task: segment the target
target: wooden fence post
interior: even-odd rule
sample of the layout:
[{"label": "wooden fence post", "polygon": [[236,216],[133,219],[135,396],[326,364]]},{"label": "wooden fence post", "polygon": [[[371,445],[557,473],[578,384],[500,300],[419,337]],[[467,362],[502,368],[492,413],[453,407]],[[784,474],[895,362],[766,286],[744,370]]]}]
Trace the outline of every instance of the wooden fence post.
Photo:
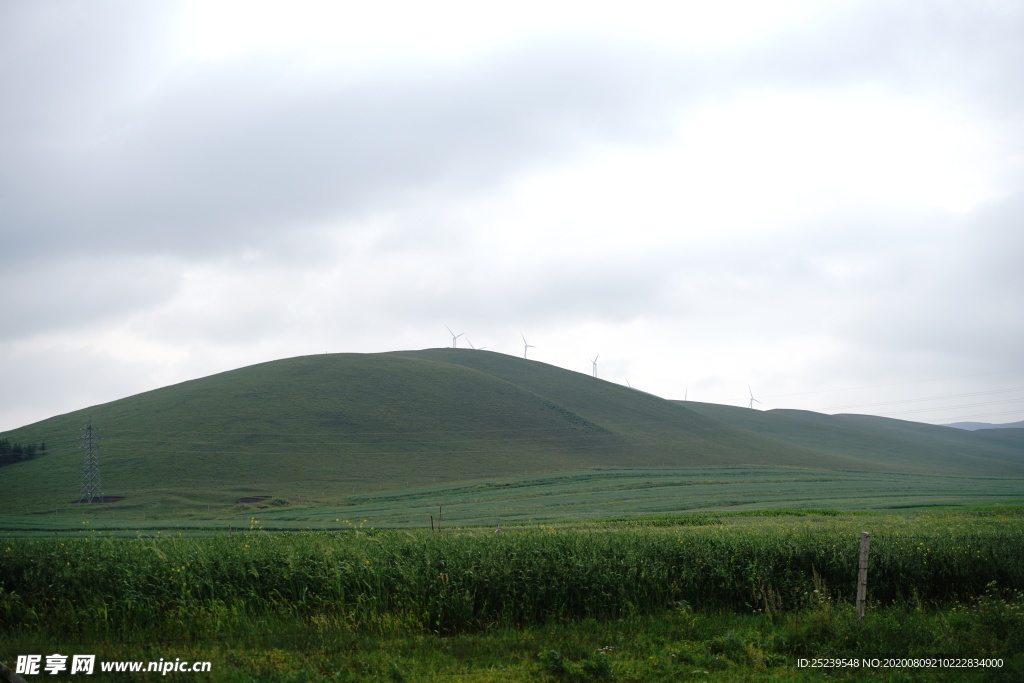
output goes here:
[{"label": "wooden fence post", "polygon": [[870,533],[865,531],[861,535],[860,552],[859,556],[856,606],[858,616],[862,624],[865,616],[866,602],[867,578]]}]

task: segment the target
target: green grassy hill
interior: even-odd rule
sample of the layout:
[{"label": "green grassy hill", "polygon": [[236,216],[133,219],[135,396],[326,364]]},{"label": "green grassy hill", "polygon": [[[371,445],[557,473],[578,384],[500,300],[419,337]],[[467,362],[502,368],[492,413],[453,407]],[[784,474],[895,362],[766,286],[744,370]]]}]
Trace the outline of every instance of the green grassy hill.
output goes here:
[{"label": "green grassy hill", "polygon": [[705,416],[766,437],[833,455],[852,457],[889,466],[895,471],[923,468],[917,471],[946,474],[993,475],[1019,473],[1024,461],[1024,430],[1007,429],[972,432],[951,428],[866,415],[828,415],[806,411],[783,409],[764,411],[691,401],[677,403]]},{"label": "green grassy hill", "polygon": [[498,353],[460,349],[435,349],[411,352],[317,355],[269,362],[182,383],[41,421],[0,435],[20,443],[47,442],[46,456],[1,468],[9,513],[68,510],[78,493],[82,454],[78,437],[90,417],[101,431],[100,461],[105,495],[127,496],[118,508],[152,511],[164,508],[219,509],[244,496],[266,495],[304,505],[335,503],[353,495],[455,482],[598,468],[661,468],[766,465],[822,469],[1024,477],[1024,449],[1012,439],[948,429],[968,441],[875,434],[870,427],[824,423],[813,413],[793,415],[743,410],[745,422],[708,404],[680,404],[578,373]]}]

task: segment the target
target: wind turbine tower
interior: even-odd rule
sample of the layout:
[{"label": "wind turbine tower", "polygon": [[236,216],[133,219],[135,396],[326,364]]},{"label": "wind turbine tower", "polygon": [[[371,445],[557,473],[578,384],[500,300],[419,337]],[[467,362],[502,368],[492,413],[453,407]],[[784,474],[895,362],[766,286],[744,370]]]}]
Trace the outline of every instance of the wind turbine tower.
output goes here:
[{"label": "wind turbine tower", "polygon": [[753,408],[753,404],[754,402],[761,403],[759,400],[753,397],[752,391],[749,385],[748,386],[748,392],[750,396],[750,402],[748,406],[748,408],[752,409]]},{"label": "wind turbine tower", "polygon": [[528,358],[527,357],[527,349],[530,348],[537,348],[533,345],[530,345],[525,338],[524,334],[520,333],[524,343],[524,359]]},{"label": "wind turbine tower", "polygon": [[599,357],[599,353],[591,362],[592,362],[592,369],[593,375],[596,379],[597,375],[597,361]]},{"label": "wind turbine tower", "polygon": [[457,338],[463,336],[464,332],[457,335],[453,333],[449,327],[446,324],[445,326],[448,331],[452,336],[453,348],[457,348]]}]

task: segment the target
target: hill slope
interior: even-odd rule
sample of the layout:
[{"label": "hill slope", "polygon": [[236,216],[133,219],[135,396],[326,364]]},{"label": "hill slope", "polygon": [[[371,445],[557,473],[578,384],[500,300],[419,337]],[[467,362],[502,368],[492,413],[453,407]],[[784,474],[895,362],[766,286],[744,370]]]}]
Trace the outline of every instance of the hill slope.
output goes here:
[{"label": "hill slope", "polygon": [[807,411],[780,409],[765,411],[696,402],[679,402],[693,411],[739,428],[781,441],[830,454],[857,458],[878,463],[887,463],[894,469],[924,466],[928,472],[947,474],[972,474],[980,476],[1004,474],[1018,476],[1024,461],[1024,430],[1007,429],[972,432],[951,428],[866,415],[828,415]]},{"label": "hill slope", "polygon": [[[1024,462],[1015,443],[970,444],[974,453],[911,440],[885,442],[912,453],[903,457],[879,457],[870,441],[859,448],[827,448],[829,427],[819,426],[820,436],[810,440],[787,433],[792,425],[769,429],[741,423],[702,404],[684,405],[545,364],[496,353],[461,349],[433,349],[410,352],[316,355],[269,362],[182,383],[56,417],[0,435],[21,442],[47,442],[47,456],[2,468],[12,510],[53,509],[77,499],[81,454],[77,437],[90,416],[101,430],[101,468],[105,494],[129,496],[122,505],[158,506],[182,504],[220,506],[247,495],[269,495],[320,503],[367,491],[597,467],[671,467],[765,465],[872,471],[932,472],[1024,477]],[[805,415],[800,430],[819,418]]]}]

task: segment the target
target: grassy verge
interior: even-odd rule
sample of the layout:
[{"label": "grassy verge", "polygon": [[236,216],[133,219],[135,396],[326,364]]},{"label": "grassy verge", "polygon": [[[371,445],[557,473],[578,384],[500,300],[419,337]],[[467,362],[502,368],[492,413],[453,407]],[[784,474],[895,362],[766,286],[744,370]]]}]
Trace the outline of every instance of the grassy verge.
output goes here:
[{"label": "grassy verge", "polygon": [[[851,605],[824,602],[803,610],[775,615],[696,611],[685,605],[656,614],[554,622],[520,627],[496,626],[480,631],[440,635],[397,626],[366,631],[332,619],[300,619],[293,615],[227,625],[211,616],[199,617],[200,626],[217,630],[216,637],[162,639],[157,632],[122,642],[90,638],[57,640],[16,635],[0,645],[0,656],[12,663],[17,654],[92,653],[101,661],[175,659],[212,662],[210,674],[179,675],[195,681],[532,681],[820,680],[824,678],[885,680],[1018,681],[1024,673],[1024,599],[993,592],[972,602],[939,609],[888,607],[872,609],[862,627]],[[861,666],[814,668],[799,665],[802,659],[922,659],[935,657],[1001,660],[999,667],[943,669],[902,666],[892,668]],[[110,674],[110,681],[153,680],[158,674]]]}]

